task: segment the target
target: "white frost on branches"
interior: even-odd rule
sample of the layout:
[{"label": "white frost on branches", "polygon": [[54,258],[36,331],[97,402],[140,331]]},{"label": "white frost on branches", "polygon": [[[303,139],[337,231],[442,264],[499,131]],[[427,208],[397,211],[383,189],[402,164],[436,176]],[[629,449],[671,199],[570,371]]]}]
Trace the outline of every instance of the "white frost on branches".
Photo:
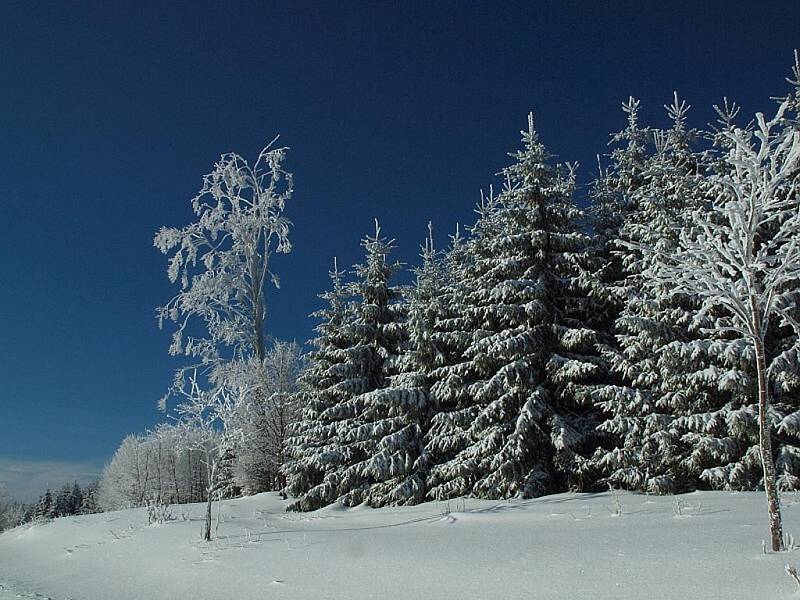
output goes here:
[{"label": "white frost on branches", "polygon": [[[672,294],[684,294],[698,298],[702,306],[696,317],[700,319],[715,310],[722,309],[730,319],[725,325],[717,321],[716,330],[733,332],[749,340],[755,353],[758,382],[758,418],[761,462],[763,466],[763,482],[767,495],[772,549],[776,551],[784,547],[769,420],[769,377],[773,368],[782,369],[796,359],[800,326],[795,318],[800,287],[800,159],[800,133],[797,122],[785,116],[793,101],[788,97],[780,106],[774,118],[768,121],[762,113],[757,113],[755,127],[744,129],[730,126],[720,133],[722,142],[729,149],[721,173],[710,180],[715,195],[710,207],[694,211],[692,222],[681,230],[676,248],[667,253],[658,245],[638,248],[656,260],[651,285],[668,287]],[[778,325],[793,330],[795,341],[768,365],[765,345],[770,324],[777,320]]]},{"label": "white frost on branches", "polygon": [[[170,282],[179,283],[180,291],[157,312],[160,327],[167,320],[177,324],[170,348],[171,355],[184,355],[196,358],[204,365],[212,365],[219,360],[221,348],[230,348],[236,358],[256,356],[261,361],[265,353],[264,323],[266,315],[264,296],[267,282],[280,283],[270,268],[270,258],[275,253],[288,253],[291,249],[289,238],[290,223],[282,212],[293,191],[293,177],[283,168],[287,147],[272,148],[277,138],[261,151],[253,166],[236,153],[224,154],[204,179],[202,187],[191,203],[197,220],[182,228],[162,227],[155,236],[154,245],[165,254],[171,254],[168,269]],[[205,328],[205,335],[197,338],[189,333],[190,323],[197,318]],[[178,372],[177,387],[181,385],[185,369]]]},{"label": "white frost on branches", "polygon": [[180,390],[182,399],[175,409],[181,424],[192,434],[183,438],[193,445],[187,449],[202,452],[202,460],[206,473],[206,486],[207,508],[203,537],[208,542],[211,538],[211,513],[213,500],[219,497],[222,489],[224,464],[231,456],[233,449],[244,441],[245,431],[236,417],[247,396],[248,388],[233,388],[223,385],[217,386],[210,391],[202,390],[195,374],[189,378],[188,386]]},{"label": "white frost on branches", "polygon": [[654,284],[668,285],[674,294],[689,294],[703,299],[704,309],[699,318],[717,306],[728,310],[732,318],[730,327],[737,333],[749,338],[766,336],[771,318],[780,315],[783,325],[790,325],[797,334],[800,330],[792,312],[797,306],[800,277],[800,200],[798,196],[798,172],[800,168],[800,131],[785,124],[784,116],[787,106],[785,101],[770,122],[759,112],[755,130],[732,128],[722,133],[732,146],[727,159],[731,172],[716,177],[719,193],[710,210],[695,210],[692,225],[681,230],[678,247],[667,255],[656,248],[641,248],[644,252],[657,254],[657,268],[653,270]]}]

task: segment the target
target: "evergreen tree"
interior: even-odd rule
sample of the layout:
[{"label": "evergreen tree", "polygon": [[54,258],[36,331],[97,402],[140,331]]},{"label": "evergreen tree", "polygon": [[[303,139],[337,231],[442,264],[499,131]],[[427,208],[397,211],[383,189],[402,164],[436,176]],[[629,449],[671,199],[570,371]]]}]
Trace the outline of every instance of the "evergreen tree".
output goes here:
[{"label": "evergreen tree", "polygon": [[[399,263],[389,264],[387,258],[393,248],[392,243],[382,237],[376,220],[376,232],[362,241],[366,254],[366,261],[354,268],[355,280],[347,286],[347,294],[351,299],[346,305],[346,316],[338,334],[340,346],[331,354],[335,361],[327,370],[334,377],[325,390],[322,400],[329,404],[317,414],[318,406],[312,399],[308,416],[311,422],[299,425],[299,430],[309,428],[318,442],[305,443],[316,449],[298,467],[304,471],[303,463],[312,465],[320,482],[299,497],[290,508],[301,510],[312,510],[338,500],[345,505],[354,505],[367,501],[379,504],[384,498],[385,490],[378,491],[374,499],[370,497],[371,487],[382,480],[388,480],[398,467],[409,433],[413,432],[402,413],[402,407],[392,407],[397,395],[381,393],[396,372],[402,339],[400,290],[389,283],[400,267]],[[288,469],[290,478],[297,467],[290,465]]]},{"label": "evergreen tree", "polygon": [[89,483],[82,491],[82,500],[77,513],[82,515],[102,512],[98,502],[97,495],[99,481]]},{"label": "evergreen tree", "polygon": [[468,310],[468,292],[477,286],[475,262],[480,244],[490,239],[496,233],[492,229],[492,216],[495,209],[495,198],[491,192],[487,197],[482,195],[480,204],[476,211],[480,215],[477,222],[471,229],[471,238],[464,238],[457,227],[444,260],[444,281],[442,293],[442,310],[434,325],[433,339],[440,351],[436,367],[431,372],[431,392],[435,408],[425,439],[425,455],[432,466],[426,498],[439,500],[469,494],[471,489],[470,469],[462,467],[461,454],[471,445],[470,427],[479,413],[479,407],[473,400],[467,385],[472,372],[472,361],[465,355],[482,326],[473,313]]},{"label": "evergreen tree", "polygon": [[623,106],[629,117],[629,127],[612,138],[628,145],[613,152],[611,175],[596,187],[611,191],[610,199],[620,207],[618,229],[607,232],[606,244],[611,248],[610,270],[617,275],[608,283],[611,299],[621,304],[613,329],[617,342],[607,346],[604,353],[613,373],[608,384],[599,388],[596,394],[600,406],[609,416],[600,429],[617,439],[614,449],[596,452],[595,459],[609,481],[630,488],[665,493],[684,488],[689,478],[687,456],[690,446],[676,420],[707,408],[715,402],[702,366],[698,369],[678,359],[673,343],[703,339],[702,324],[692,320],[699,308],[694,298],[670,296],[667,289],[657,290],[646,285],[654,265],[637,249],[637,245],[649,245],[666,251],[675,244],[678,229],[690,218],[690,211],[704,203],[707,195],[698,154],[692,149],[699,133],[686,127],[685,118],[689,107],[676,96],[667,111],[674,124],[670,130],[640,129],[638,122],[638,101],[631,99]]},{"label": "evergreen tree", "polygon": [[298,510],[309,510],[313,507],[322,506],[335,500],[331,486],[322,480],[331,465],[339,461],[339,452],[335,444],[334,429],[322,421],[321,415],[348,396],[340,385],[349,375],[347,350],[350,342],[348,323],[353,318],[349,311],[352,306],[348,301],[348,293],[343,280],[343,274],[334,259],[334,267],[330,273],[331,289],[318,296],[327,303],[326,307],[315,312],[311,316],[322,321],[315,327],[316,337],[309,342],[314,349],[309,353],[309,360],[299,380],[300,391],[305,397],[304,408],[301,419],[290,426],[287,442],[287,460],[282,469],[286,482],[286,492],[299,499],[291,508]]},{"label": "evergreen tree", "polygon": [[71,494],[70,514],[74,515],[79,513],[83,500],[84,491],[75,480],[72,487]]},{"label": "evergreen tree", "polygon": [[450,460],[433,468],[430,496],[442,498],[470,493],[484,497],[533,496],[556,490],[583,488],[589,462],[586,457],[596,445],[594,412],[588,392],[590,385],[604,370],[597,354],[597,333],[589,324],[590,303],[585,269],[589,254],[586,235],[581,232],[581,214],[571,200],[575,180],[571,168],[549,165],[550,156],[540,142],[530,115],[528,131],[522,132],[524,149],[512,155],[516,162],[502,171],[506,181],[503,192],[483,205],[478,223],[473,229],[472,257],[464,277],[466,330],[474,333],[464,355],[465,361],[441,368],[439,379],[457,378],[448,388],[461,384],[473,403],[476,415],[466,429],[467,446]]},{"label": "evergreen tree", "polygon": [[[703,481],[713,487],[725,489],[753,489],[764,485],[758,420],[759,408],[754,399],[758,395],[756,354],[751,350],[751,340],[737,333],[737,328],[725,311],[711,310],[714,319],[708,329],[714,333],[709,344],[683,349],[683,358],[688,361],[691,354],[702,357],[710,356],[713,361],[710,370],[724,399],[714,410],[698,415],[688,423],[693,445],[692,459],[705,468],[700,475]],[[782,490],[800,489],[800,419],[797,412],[800,379],[796,332],[789,324],[791,320],[798,322],[798,309],[788,310],[789,322],[781,315],[773,315],[766,321],[764,340],[764,358],[770,366],[766,383],[770,404],[768,426],[770,430],[777,487]],[[737,163],[730,158],[741,151],[741,145],[734,142],[744,134],[734,123],[740,109],[726,101],[723,107],[715,107],[720,117],[719,126],[713,134],[714,150],[707,157],[711,196],[720,208],[722,200],[730,195],[730,181],[742,176],[735,171]],[[800,109],[800,63],[795,55],[793,89],[789,95],[779,100],[783,107],[783,122],[798,128]],[[772,218],[760,225],[756,234],[759,249],[781,243],[779,237],[786,231],[783,218]],[[788,204],[797,201],[797,190],[787,187],[782,201]]]},{"label": "evergreen tree", "polygon": [[36,504],[33,511],[33,519],[38,520],[44,520],[51,519],[56,517],[54,500],[50,489],[47,489]]},{"label": "evergreen tree", "polygon": [[[56,516],[60,517],[74,515],[77,511],[77,507],[79,506],[82,494],[79,487],[75,481],[74,485],[65,484],[61,489],[56,496],[53,509]],[[76,499],[78,504],[76,505]]]},{"label": "evergreen tree", "polygon": [[435,366],[440,352],[433,337],[435,324],[441,313],[441,297],[443,281],[443,268],[439,255],[434,246],[431,224],[429,223],[429,234],[421,253],[422,265],[414,270],[415,282],[406,292],[403,327],[404,343],[394,369],[397,373],[387,375],[387,386],[370,394],[370,399],[377,411],[400,421],[399,429],[381,439],[376,452],[370,460],[373,466],[371,472],[374,482],[370,488],[368,502],[374,506],[417,503],[424,499],[426,479],[430,461],[424,449],[424,436],[433,409],[430,390],[430,373]]},{"label": "evergreen tree", "polygon": [[362,241],[366,254],[365,262],[354,267],[355,279],[348,288],[353,300],[353,320],[347,325],[351,338],[344,369],[349,377],[336,386],[344,392],[342,401],[327,409],[320,417],[333,425],[341,459],[333,473],[326,474],[326,479],[335,485],[336,498],[348,507],[372,500],[370,492],[373,485],[399,468],[395,461],[401,460],[410,430],[403,415],[403,406],[395,406],[396,395],[383,393],[391,375],[397,374],[397,361],[402,340],[400,290],[389,283],[400,268],[399,264],[386,262],[393,248],[392,242],[382,237],[376,220],[376,232]]},{"label": "evergreen tree", "polygon": [[[758,447],[757,408],[752,402],[755,383],[755,356],[747,350],[747,341],[733,331],[721,310],[701,311],[696,298],[672,294],[668,286],[647,286],[654,276],[652,260],[642,257],[640,247],[652,247],[668,255],[675,246],[679,229],[692,226],[691,211],[703,208],[721,192],[713,181],[731,167],[724,159],[730,148],[725,146],[726,132],[731,130],[737,110],[734,105],[719,109],[722,130],[711,136],[716,149],[703,152],[694,150],[701,133],[686,127],[685,118],[688,107],[677,99],[666,109],[673,122],[671,130],[639,129],[636,114],[638,102],[628,102],[629,128],[613,138],[628,145],[613,152],[611,174],[594,184],[602,240],[611,251],[606,254],[608,297],[622,303],[615,322],[616,344],[607,346],[606,355],[613,367],[612,377],[599,391],[600,406],[612,416],[600,427],[619,441],[614,450],[597,452],[596,459],[610,481],[626,487],[664,493],[710,486],[728,489],[755,489],[762,477]],[[776,437],[780,442],[777,463],[781,488],[793,489],[797,484],[796,432]],[[796,378],[791,367],[775,398],[790,397]],[[773,357],[792,344],[791,336],[772,340]],[[619,228],[604,227],[614,214],[613,206],[618,206]],[[773,408],[784,416],[794,409],[780,403]],[[649,151],[643,152],[642,139],[650,138]]]}]

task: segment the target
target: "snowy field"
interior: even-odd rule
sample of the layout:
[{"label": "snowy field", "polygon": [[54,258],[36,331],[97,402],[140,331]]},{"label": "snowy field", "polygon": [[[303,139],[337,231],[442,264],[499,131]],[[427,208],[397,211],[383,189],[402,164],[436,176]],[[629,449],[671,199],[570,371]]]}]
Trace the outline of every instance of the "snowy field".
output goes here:
[{"label": "snowy field", "polygon": [[[307,514],[284,513],[285,502],[272,493],[223,502],[217,539],[208,545],[200,541],[202,505],[173,506],[174,522],[148,527],[145,509],[59,519],[45,525],[23,526],[0,535],[0,600],[42,598],[57,600],[270,599],[297,600],[403,598],[458,599],[595,599],[796,598],[795,585],[784,572],[784,564],[800,565],[800,550],[764,556],[761,545],[767,531],[763,493],[699,492],[675,498],[621,494],[622,515],[615,517],[612,496],[564,494],[526,501],[455,501],[379,510],[330,508]],[[800,499],[790,495],[784,499],[786,531],[800,533]]]}]

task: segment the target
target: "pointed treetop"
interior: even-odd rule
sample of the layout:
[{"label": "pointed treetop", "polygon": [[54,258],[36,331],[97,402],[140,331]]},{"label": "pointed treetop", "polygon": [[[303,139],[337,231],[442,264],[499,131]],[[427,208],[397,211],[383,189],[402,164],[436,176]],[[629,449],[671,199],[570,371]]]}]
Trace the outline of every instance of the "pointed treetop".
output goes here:
[{"label": "pointed treetop", "polygon": [[462,236],[461,231],[460,223],[456,222],[455,230],[453,234],[449,235],[450,243],[450,250],[456,250],[461,247],[464,240]]},{"label": "pointed treetop", "polygon": [[740,107],[734,102],[729,102],[727,97],[723,97],[723,106],[717,105],[712,106],[719,117],[720,118],[716,121],[726,129],[732,129],[734,125],[734,121],[740,111]]},{"label": "pointed treetop", "polygon": [[687,104],[685,100],[680,100],[677,91],[673,91],[673,101],[671,105],[664,105],[664,107],[667,111],[669,117],[674,123],[675,129],[680,131],[684,129],[686,115],[691,107],[692,106]]},{"label": "pointed treetop", "polygon": [[338,293],[342,286],[342,278],[345,272],[338,269],[338,258],[334,256],[333,261],[333,270],[329,272],[329,276],[333,284],[334,292]]},{"label": "pointed treetop", "polygon": [[632,96],[629,96],[628,100],[622,103],[622,108],[625,113],[628,114],[629,125],[631,130],[636,130],[638,121],[638,112],[640,104],[640,101]]},{"label": "pointed treetop", "polygon": [[475,212],[481,213],[487,211],[489,207],[493,205],[495,201],[495,197],[493,189],[493,184],[490,184],[489,188],[488,195],[483,191],[485,190],[480,190],[480,201],[478,210]]},{"label": "pointed treetop", "polygon": [[581,164],[577,161],[568,161],[562,164],[566,168],[567,174],[567,181],[572,181],[576,178],[577,172]]},{"label": "pointed treetop", "polygon": [[596,158],[598,170],[598,179],[605,179],[608,175],[608,170],[603,168],[602,161],[600,153],[596,154]]},{"label": "pointed treetop", "polygon": [[787,81],[794,87],[794,99],[789,93],[785,99],[788,100],[793,104],[794,110],[800,111],[800,54],[796,48],[794,51],[794,63],[792,70],[793,78],[787,77]]},{"label": "pointed treetop", "polygon": [[432,222],[429,221],[427,226],[428,230],[428,234],[421,249],[420,257],[422,258],[424,267],[426,267],[436,260],[436,253],[434,244]]},{"label": "pointed treetop", "polygon": [[796,87],[800,87],[800,54],[798,53],[798,49],[794,49],[794,64],[792,68],[792,72],[794,79],[787,77],[786,81]]}]

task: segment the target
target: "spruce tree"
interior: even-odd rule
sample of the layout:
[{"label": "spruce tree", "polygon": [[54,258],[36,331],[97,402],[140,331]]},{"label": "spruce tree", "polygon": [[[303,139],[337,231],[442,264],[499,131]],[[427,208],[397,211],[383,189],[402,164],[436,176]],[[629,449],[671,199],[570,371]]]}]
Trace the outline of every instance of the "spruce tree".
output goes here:
[{"label": "spruce tree", "polygon": [[443,266],[434,245],[430,222],[429,233],[421,253],[422,265],[414,269],[415,281],[405,292],[402,346],[392,373],[388,374],[386,387],[370,394],[371,399],[384,414],[400,419],[401,427],[379,442],[377,451],[370,460],[377,467],[370,470],[375,482],[370,489],[368,501],[373,507],[388,504],[411,504],[423,501],[430,460],[424,449],[424,436],[433,409],[430,390],[430,373],[435,366],[440,352],[433,335],[435,324],[442,311],[441,298],[443,279]]},{"label": "spruce tree", "polygon": [[343,279],[344,272],[340,271],[334,258],[334,267],[330,273],[331,289],[319,295],[328,305],[310,315],[322,321],[315,327],[316,337],[309,342],[314,348],[309,354],[308,363],[300,378],[300,393],[304,395],[304,408],[301,419],[290,426],[287,442],[287,462],[281,467],[286,481],[286,493],[299,499],[290,507],[297,510],[309,510],[313,507],[322,506],[335,500],[331,485],[323,485],[324,474],[340,459],[333,428],[322,421],[321,415],[346,397],[342,389],[336,386],[347,378],[346,361],[348,357],[346,350],[349,344],[349,330],[347,324],[351,318],[348,294]]},{"label": "spruce tree", "polygon": [[93,514],[102,512],[97,499],[97,494],[99,482],[95,481],[87,485],[82,491],[82,500],[77,514]]},{"label": "spruce tree", "polygon": [[433,410],[424,440],[424,454],[427,464],[436,467],[434,477],[428,479],[427,499],[443,499],[456,495],[468,493],[469,487],[466,480],[457,475],[445,476],[445,472],[449,465],[456,466],[457,462],[451,463],[470,443],[469,428],[477,413],[477,408],[464,384],[464,378],[471,363],[463,356],[473,339],[474,321],[466,313],[465,295],[470,287],[470,263],[475,253],[471,249],[473,241],[464,238],[457,227],[443,261],[442,282],[438,315],[433,324],[431,339],[437,350],[433,368],[430,372],[430,392]]},{"label": "spruce tree", "polygon": [[348,288],[353,300],[353,319],[348,325],[352,342],[345,351],[348,356],[347,366],[350,377],[338,385],[348,397],[325,411],[321,417],[333,423],[342,459],[331,479],[335,481],[336,497],[343,505],[352,506],[367,501],[379,504],[386,490],[384,486],[377,489],[375,499],[371,495],[373,485],[411,467],[405,448],[414,432],[405,412],[413,408],[413,393],[410,407],[405,405],[403,394],[386,393],[391,377],[399,373],[398,359],[403,341],[401,290],[390,283],[402,265],[388,262],[394,242],[383,238],[377,220],[375,235],[364,237],[365,261],[353,268],[354,279]]},{"label": "spruce tree", "polygon": [[[617,190],[622,222],[616,235],[608,236],[623,270],[611,287],[623,306],[615,322],[616,346],[610,345],[606,354],[614,368],[611,379],[599,390],[600,406],[611,415],[601,428],[619,441],[612,450],[595,455],[609,481],[630,488],[665,494],[709,486],[730,489],[755,489],[761,478],[756,421],[757,407],[752,403],[755,371],[754,356],[746,350],[747,341],[734,333],[721,310],[702,311],[695,297],[673,294],[669,288],[647,285],[654,278],[653,261],[642,256],[641,248],[656,248],[666,255],[673,251],[680,229],[693,227],[692,211],[702,210],[720,191],[713,182],[725,165],[726,148],[718,146],[725,135],[711,135],[717,149],[701,152],[695,149],[702,132],[686,128],[685,118],[688,107],[676,97],[667,110],[674,125],[668,130],[647,129],[652,144],[643,162],[640,143],[634,150],[638,161],[631,161],[626,149],[614,151],[613,175],[595,187]],[[794,442],[787,445],[781,463],[782,487],[796,486]],[[732,115],[728,108],[720,111],[722,128],[731,128]],[[629,177],[630,165],[636,164],[638,177]],[[615,139],[632,139],[630,132]]]},{"label": "spruce tree", "polygon": [[54,501],[50,488],[40,497],[33,511],[33,519],[38,520],[48,520],[56,517]]},{"label": "spruce tree", "polygon": [[472,339],[464,354],[466,361],[442,368],[440,376],[457,377],[474,405],[475,417],[467,428],[468,445],[450,460],[433,468],[431,497],[450,497],[469,493],[483,497],[537,496],[552,491],[582,488],[595,442],[595,415],[589,394],[589,385],[603,373],[602,363],[596,349],[598,337],[587,321],[590,303],[584,270],[589,254],[587,236],[581,232],[581,214],[572,201],[574,177],[572,168],[550,164],[550,157],[537,135],[530,115],[528,131],[522,132],[523,149],[511,155],[516,161],[502,172],[506,182],[502,193],[484,204],[478,222],[472,230],[474,254],[465,274],[467,331],[473,331]]},{"label": "spruce tree", "polygon": [[473,462],[466,460],[468,452],[475,442],[471,428],[480,411],[480,406],[475,400],[469,384],[477,378],[473,356],[468,356],[468,351],[478,336],[483,334],[482,319],[473,309],[473,294],[481,284],[478,260],[493,239],[500,234],[497,217],[497,200],[491,189],[488,195],[481,194],[481,201],[476,211],[480,218],[469,230],[469,238],[463,239],[457,229],[446,258],[446,280],[443,297],[446,309],[436,325],[434,336],[444,351],[440,366],[432,371],[432,391],[436,404],[436,414],[432,417],[431,426],[426,437],[426,449],[433,465],[429,479],[428,498],[439,500],[471,494],[475,479]]},{"label": "spruce tree", "polygon": [[401,293],[390,281],[400,267],[399,263],[389,263],[387,259],[393,248],[392,242],[382,237],[376,220],[376,232],[362,241],[366,256],[365,262],[354,267],[355,280],[346,287],[350,301],[345,306],[345,322],[339,327],[340,345],[331,355],[337,362],[328,369],[335,379],[326,389],[326,399],[331,403],[317,414],[312,410],[301,427],[309,426],[324,442],[305,462],[316,467],[318,484],[301,493],[300,497],[290,508],[301,510],[312,510],[336,501],[349,506],[369,501],[379,504],[385,500],[385,488],[377,488],[374,500],[370,495],[371,487],[379,482],[388,480],[400,470],[399,460],[406,466],[405,447],[408,441],[407,436],[413,432],[403,412],[401,394],[384,393],[391,376],[398,373],[398,357],[403,340]]},{"label": "spruce tree", "polygon": [[700,328],[691,324],[698,305],[690,298],[675,299],[665,290],[654,290],[646,286],[652,266],[636,248],[636,244],[657,246],[665,251],[674,244],[678,228],[688,221],[691,211],[705,201],[703,181],[698,165],[699,159],[692,147],[698,132],[686,128],[685,119],[688,107],[676,97],[674,102],[667,110],[674,123],[670,130],[641,129],[638,122],[639,103],[631,98],[623,107],[629,117],[628,129],[612,137],[626,145],[612,153],[611,174],[601,185],[610,190],[622,217],[617,230],[608,233],[607,242],[611,248],[611,271],[616,273],[616,281],[609,282],[612,298],[622,304],[613,327],[616,342],[607,346],[604,353],[611,366],[612,376],[596,393],[597,402],[609,418],[600,426],[602,431],[616,438],[615,448],[596,452],[595,460],[609,482],[629,488],[664,494],[685,487],[687,478],[685,458],[688,447],[675,420],[692,412],[698,403],[708,407],[710,400],[701,384],[690,390],[685,386],[689,365],[683,365],[663,349],[679,340],[697,340]]},{"label": "spruce tree", "polygon": [[[758,405],[753,401],[758,393],[756,355],[750,348],[750,340],[736,333],[736,328],[724,311],[710,311],[713,320],[707,328],[714,333],[709,343],[683,349],[683,360],[690,361],[693,355],[710,361],[709,379],[715,380],[722,400],[714,409],[686,421],[694,448],[691,459],[702,469],[700,476],[704,483],[716,488],[729,489],[753,489],[764,486],[762,464],[759,446]],[[800,379],[796,332],[783,317],[773,316],[767,323],[763,354],[770,365],[767,383],[770,402],[770,424],[777,488],[783,490],[800,489],[800,419],[797,407]],[[718,126],[711,135],[715,147],[706,157],[711,197],[718,202],[730,192],[722,182],[736,176],[730,156],[737,151],[732,142],[741,134],[734,122],[740,109],[726,101],[722,107],[715,107],[719,116]],[[787,97],[777,99],[786,107],[783,118],[797,128],[800,111],[800,65],[795,55],[793,90]],[[780,233],[782,221],[776,218],[760,226],[757,236],[760,244],[772,244]],[[796,190],[786,193],[785,202],[796,202]],[[798,311],[796,307],[788,313],[790,319],[798,323]]]}]

